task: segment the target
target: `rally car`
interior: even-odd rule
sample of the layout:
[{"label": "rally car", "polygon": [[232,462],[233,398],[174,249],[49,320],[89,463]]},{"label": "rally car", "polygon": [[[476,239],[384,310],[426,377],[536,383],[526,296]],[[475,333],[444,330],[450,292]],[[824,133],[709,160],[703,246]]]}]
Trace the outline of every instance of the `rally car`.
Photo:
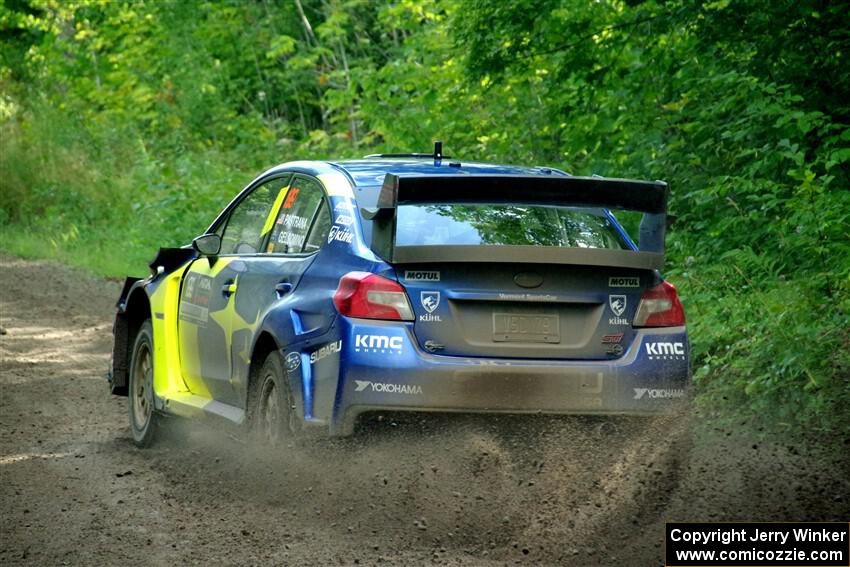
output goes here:
[{"label": "rally car", "polygon": [[[687,334],[683,309],[674,287],[661,277],[668,191],[666,183],[571,175],[556,169],[452,161],[435,150],[434,154],[376,155],[357,160],[289,162],[272,168],[250,182],[189,247],[160,249],[147,279],[127,278],[118,303],[110,381],[112,394],[129,396],[129,418],[134,441],[141,446],[151,443],[165,416],[212,417],[249,426],[272,444],[310,430],[335,436],[350,435],[363,414],[380,411],[582,414],[654,414],[670,411],[686,394],[690,378]],[[632,226],[637,245],[616,217],[622,210],[643,218]]]}]

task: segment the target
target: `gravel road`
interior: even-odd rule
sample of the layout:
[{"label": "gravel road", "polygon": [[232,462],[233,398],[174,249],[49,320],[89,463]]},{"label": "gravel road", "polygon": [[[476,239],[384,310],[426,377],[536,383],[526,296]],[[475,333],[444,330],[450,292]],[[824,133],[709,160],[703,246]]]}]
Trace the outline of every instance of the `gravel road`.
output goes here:
[{"label": "gravel road", "polygon": [[0,505],[0,565],[401,565],[661,565],[664,521],[761,520],[850,520],[850,465],[846,457],[827,457],[807,446],[755,440],[750,434],[718,429],[701,420],[668,419],[645,423],[619,421],[615,432],[593,420],[504,419],[388,420],[372,425],[353,439],[340,442],[318,441],[273,452],[245,443],[237,431],[203,429],[143,451],[132,446],[127,423],[126,398],[110,397],[104,378],[109,359],[113,305],[121,286],[60,265],[0,256]]}]

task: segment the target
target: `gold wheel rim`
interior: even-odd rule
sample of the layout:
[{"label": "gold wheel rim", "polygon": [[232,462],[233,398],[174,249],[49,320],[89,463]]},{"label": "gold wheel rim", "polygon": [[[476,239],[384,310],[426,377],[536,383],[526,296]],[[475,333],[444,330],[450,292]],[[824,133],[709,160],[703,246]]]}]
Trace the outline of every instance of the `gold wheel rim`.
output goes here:
[{"label": "gold wheel rim", "polygon": [[153,400],[152,395],[152,369],[153,365],[151,351],[147,344],[143,343],[140,347],[137,353],[136,362],[133,369],[132,391],[133,403],[132,402],[134,424],[139,431],[143,430],[148,424],[152,411]]}]

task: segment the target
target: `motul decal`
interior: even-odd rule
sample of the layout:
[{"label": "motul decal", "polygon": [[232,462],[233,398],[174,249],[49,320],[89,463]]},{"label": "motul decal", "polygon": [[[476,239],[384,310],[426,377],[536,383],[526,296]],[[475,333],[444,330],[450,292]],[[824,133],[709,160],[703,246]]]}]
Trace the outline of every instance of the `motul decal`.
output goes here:
[{"label": "motul decal", "polygon": [[404,280],[412,282],[422,281],[423,282],[433,282],[442,280],[441,279],[439,271],[422,271],[406,270],[404,274]]},{"label": "motul decal", "polygon": [[609,287],[637,288],[640,287],[640,279],[637,277],[627,277],[620,276],[616,277],[609,277]]}]

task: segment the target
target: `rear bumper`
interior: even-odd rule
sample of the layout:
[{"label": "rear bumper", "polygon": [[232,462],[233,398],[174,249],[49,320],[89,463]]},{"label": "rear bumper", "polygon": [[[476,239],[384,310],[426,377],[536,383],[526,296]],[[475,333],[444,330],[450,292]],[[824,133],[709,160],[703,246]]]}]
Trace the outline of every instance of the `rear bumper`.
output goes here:
[{"label": "rear bumper", "polygon": [[464,412],[580,414],[657,414],[675,411],[686,397],[690,382],[689,345],[685,327],[639,330],[629,349],[619,359],[600,361],[571,361],[450,357],[431,354],[420,350],[408,326],[353,319],[345,319],[342,323],[342,352],[339,383],[331,423],[331,434],[350,435],[359,415],[374,410]]}]

